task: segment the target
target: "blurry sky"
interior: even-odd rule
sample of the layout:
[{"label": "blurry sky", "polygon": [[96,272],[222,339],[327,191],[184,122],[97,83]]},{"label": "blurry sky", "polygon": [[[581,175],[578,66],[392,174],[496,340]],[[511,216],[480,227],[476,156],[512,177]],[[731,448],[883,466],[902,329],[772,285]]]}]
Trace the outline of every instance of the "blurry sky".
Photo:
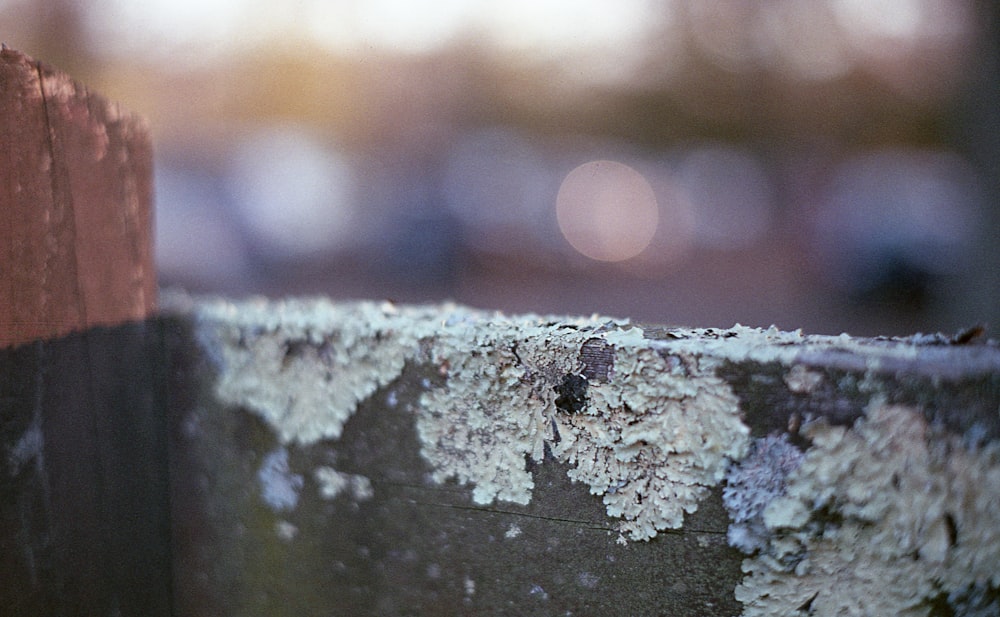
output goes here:
[{"label": "blurry sky", "polygon": [[151,120],[157,152],[157,256],[163,283],[225,293],[309,293],[419,301],[447,299],[514,311],[603,312],[660,322],[711,325],[746,324],[865,334],[950,329],[999,318],[996,249],[997,88],[995,7],[971,0],[572,0],[410,0],[152,0],[0,0],[0,36],[7,44],[60,67]]}]

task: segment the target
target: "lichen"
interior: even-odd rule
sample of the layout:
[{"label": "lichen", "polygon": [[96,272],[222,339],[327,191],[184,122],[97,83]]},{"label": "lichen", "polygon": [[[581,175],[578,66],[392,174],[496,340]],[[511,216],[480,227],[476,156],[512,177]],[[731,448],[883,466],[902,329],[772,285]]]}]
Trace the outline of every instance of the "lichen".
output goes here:
[{"label": "lichen", "polygon": [[789,442],[786,434],[768,436],[754,440],[746,457],[739,462],[731,464],[726,474],[723,501],[731,520],[727,534],[729,544],[748,554],[765,549],[772,534],[764,523],[763,514],[765,508],[775,499],[784,495],[787,475],[797,469],[803,458],[803,453]]},{"label": "lichen", "polygon": [[775,499],[764,509],[763,521],[773,536],[758,556],[743,561],[745,576],[735,595],[745,606],[744,616],[791,614],[828,615],[929,615],[936,598],[969,599],[968,589],[1000,588],[1000,444],[970,450],[963,446],[961,438],[930,426],[920,410],[875,401],[853,427],[831,426],[820,420],[803,429],[813,443],[801,464],[788,476],[785,495]]},{"label": "lichen", "polygon": [[811,370],[800,364],[796,364],[786,373],[784,380],[790,392],[801,394],[811,394],[823,382],[823,375],[816,371]]},{"label": "lichen", "polygon": [[528,461],[542,462],[547,453],[570,466],[569,476],[602,497],[610,516],[623,518],[622,531],[633,539],[650,539],[660,530],[677,527],[724,474],[728,461],[744,456],[749,432],[741,421],[736,397],[716,372],[718,360],[683,347],[688,334],[677,334],[678,351],[646,338],[642,329],[620,320],[533,316],[507,317],[457,306],[405,307],[364,302],[335,304],[322,300],[289,300],[280,302],[200,302],[195,305],[199,340],[218,368],[216,394],[224,403],[252,410],[274,428],[281,443],[307,445],[322,439],[336,440],[360,403],[400,376],[407,363],[431,366],[440,379],[424,381],[426,390],[412,409],[424,459],[430,464],[434,482],[454,480],[471,486],[473,502],[484,505],[497,500],[528,504],[534,484]]},{"label": "lichen", "polygon": [[[915,345],[750,328],[645,330],[621,319],[500,315],[453,305],[406,307],[367,302],[333,304],[324,300],[289,300],[272,303],[186,302],[203,349],[216,366],[215,393],[222,403],[254,412],[274,429],[279,446],[264,458],[258,475],[262,497],[275,511],[293,509],[304,481],[289,468],[288,448],[339,439],[349,419],[370,396],[387,408],[412,412],[421,454],[434,482],[454,481],[470,487],[473,502],[483,505],[499,500],[527,504],[533,495],[532,465],[553,459],[566,465],[569,477],[602,498],[609,516],[621,518],[621,539],[647,540],[666,528],[678,528],[712,488],[724,480],[723,501],[732,520],[727,540],[748,554],[736,595],[747,615],[928,615],[946,605],[946,613],[970,617],[994,613],[1000,598],[1000,445],[975,424],[961,436],[929,423],[922,409],[886,404],[872,384],[870,406],[853,426],[837,426],[806,416],[796,419],[797,443],[809,443],[803,453],[784,437],[770,436],[751,441],[732,388],[720,377],[728,363],[780,363],[785,385],[794,396],[807,396],[827,387],[828,373],[816,370],[833,358],[852,371],[869,375],[909,367],[919,354]],[[348,494],[359,502],[374,495],[369,479],[320,466],[311,472],[323,498]],[[423,390],[416,396],[385,388],[412,365]],[[503,537],[517,538],[521,530],[513,525]],[[466,594],[474,593],[474,582],[467,578]]]},{"label": "lichen", "polygon": [[424,322],[411,317],[422,315],[420,309],[412,309],[402,317],[392,304],[367,302],[338,305],[323,301],[289,300],[272,303],[253,301],[237,305],[224,302],[207,302],[198,306],[199,336],[220,367],[215,393],[222,401],[252,410],[274,427],[283,442],[296,441],[304,445],[326,438],[339,439],[344,424],[362,401],[402,372],[406,359],[415,355],[417,342],[423,332],[415,332],[407,326]]},{"label": "lichen", "polygon": [[[601,320],[549,320],[529,317],[475,323],[438,335],[431,358],[447,377],[444,385],[422,396],[417,421],[425,458],[433,464],[435,480],[454,478],[473,485],[473,501],[484,505],[498,499],[527,504],[534,484],[525,459],[543,460],[546,443],[555,458],[570,465],[569,478],[587,484],[593,494],[602,496],[609,516],[624,518],[621,529],[632,539],[647,540],[661,530],[682,525],[684,512],[693,512],[710,487],[721,481],[728,459],[742,456],[749,433],[740,420],[737,401],[728,386],[714,375],[714,364],[690,356],[665,358],[644,339],[642,328]],[[615,361],[605,381],[588,382],[581,376],[580,347],[597,338],[615,352]]]},{"label": "lichen", "polygon": [[298,502],[299,494],[304,482],[302,475],[291,472],[289,464],[289,454],[286,448],[280,447],[265,456],[257,475],[260,486],[261,497],[268,506],[277,511],[294,509]]},{"label": "lichen", "polygon": [[625,518],[622,529],[631,539],[646,540],[662,529],[681,527],[684,512],[693,512],[710,487],[721,481],[729,459],[743,457],[749,434],[739,417],[738,402],[729,387],[715,375],[711,361],[690,356],[664,356],[647,346],[633,344],[615,344],[615,366],[607,383],[594,383],[589,389],[589,403],[580,414],[558,414],[555,419],[560,441],[552,447],[555,455],[571,464],[570,478],[589,484],[592,493],[602,495],[609,515]]},{"label": "lichen", "polygon": [[1000,614],[1000,589],[979,583],[969,585],[968,589],[954,590],[948,593],[944,600],[955,617],[995,617]]},{"label": "lichen", "polygon": [[424,456],[434,468],[433,477],[438,481],[454,478],[463,483],[473,483],[473,501],[485,505],[497,499],[526,504],[530,499],[533,482],[525,458],[543,461],[544,443],[549,435],[556,395],[553,386],[567,373],[576,370],[575,355],[585,336],[578,328],[556,328],[563,320],[546,325],[542,318],[528,317],[518,319],[472,318],[439,333],[431,347],[430,359],[445,378],[444,384],[425,393],[421,397],[416,422]]},{"label": "lichen", "polygon": [[329,500],[334,499],[341,495],[345,495],[357,502],[370,500],[374,495],[374,490],[370,481],[366,476],[355,474],[344,473],[327,466],[320,466],[314,470],[313,475],[315,480],[319,486],[319,491],[322,498]]}]

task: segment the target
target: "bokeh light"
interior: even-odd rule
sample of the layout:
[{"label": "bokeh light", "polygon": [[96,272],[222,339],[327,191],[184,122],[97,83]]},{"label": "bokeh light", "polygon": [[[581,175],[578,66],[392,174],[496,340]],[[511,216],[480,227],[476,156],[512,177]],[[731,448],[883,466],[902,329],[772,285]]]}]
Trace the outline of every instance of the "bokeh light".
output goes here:
[{"label": "bokeh light", "polygon": [[659,217],[655,195],[648,181],[637,171],[625,164],[607,160],[589,161],[568,173],[560,187],[556,202],[557,219],[563,236],[578,252],[594,260],[613,262],[622,261],[635,257],[648,247],[655,234]]},{"label": "bokeh light", "polygon": [[274,127],[261,130],[243,140],[229,164],[228,183],[241,219],[255,239],[255,245],[260,255],[270,259],[296,259],[347,248],[359,239],[352,192],[352,173],[349,163],[335,152],[319,143],[307,133],[291,127]]},{"label": "bokeh light", "polygon": [[982,193],[974,171],[955,153],[936,151],[905,151],[886,149],[849,158],[837,168],[822,199],[816,207],[813,220],[813,252],[824,264],[823,270],[832,282],[858,297],[889,292],[914,297],[937,277],[953,274],[968,266],[968,248],[975,232]]},{"label": "bokeh light", "polygon": [[679,165],[678,181],[690,201],[694,218],[696,243],[707,248],[733,250],[748,247],[761,240],[770,229],[773,215],[773,190],[764,168],[749,152],[735,147],[718,144],[708,144],[690,149]]}]

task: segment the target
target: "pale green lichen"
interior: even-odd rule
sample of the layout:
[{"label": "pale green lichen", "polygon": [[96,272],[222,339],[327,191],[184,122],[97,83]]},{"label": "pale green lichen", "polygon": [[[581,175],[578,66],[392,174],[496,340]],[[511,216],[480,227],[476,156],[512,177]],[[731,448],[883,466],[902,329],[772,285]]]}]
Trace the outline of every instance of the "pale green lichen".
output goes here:
[{"label": "pale green lichen", "polygon": [[930,427],[919,410],[875,402],[853,428],[816,423],[805,429],[813,443],[800,466],[789,475],[785,495],[774,499],[764,510],[764,523],[773,534],[769,546],[742,565],[746,576],[735,592],[737,599],[744,603],[746,617],[789,614],[830,615],[929,615],[935,598],[963,596],[969,588],[1000,587],[1000,444],[971,449],[964,447],[959,437]]},{"label": "pale green lichen", "polygon": [[602,495],[609,515],[626,519],[621,529],[633,539],[650,539],[660,530],[680,527],[685,512],[693,512],[710,487],[722,480],[728,460],[744,455],[749,432],[740,419],[737,399],[728,386],[715,375],[713,362],[689,356],[664,356],[651,349],[647,346],[617,346],[614,368],[609,382],[592,384],[589,389],[590,403],[581,414],[561,414],[556,417],[560,440],[553,448],[557,456],[573,465],[569,477],[589,484],[593,493]]},{"label": "pale green lichen", "polygon": [[[532,316],[510,317],[455,306],[403,307],[368,302],[335,304],[322,300],[290,300],[282,302],[187,302],[205,351],[217,364],[216,394],[223,403],[252,410],[273,428],[282,445],[262,467],[261,495],[274,509],[291,509],[303,483],[288,468],[284,446],[340,438],[345,424],[361,403],[402,375],[405,365],[428,367],[436,377],[424,380],[425,391],[404,403],[413,414],[421,450],[436,483],[453,479],[472,488],[472,501],[529,503],[534,488],[530,462],[552,457],[568,465],[568,475],[602,497],[609,515],[622,518],[620,538],[650,539],[663,529],[674,528],[748,451],[749,436],[732,389],[718,374],[723,362],[779,363],[787,367],[785,384],[791,392],[805,396],[825,386],[826,375],[811,368],[809,353],[831,354],[872,375],[888,366],[904,366],[919,353],[914,345],[877,345],[846,337],[821,337],[755,328],[661,330],[655,338],[625,321]],[[929,425],[920,410],[882,404],[877,398],[852,428],[807,421],[801,433],[812,445],[781,473],[762,501],[735,502],[754,537],[735,543],[754,555],[743,562],[745,577],[735,592],[747,615],[928,615],[934,603],[946,602],[959,614],[978,615],[994,606],[1000,583],[1000,445],[962,438]],[[332,499],[347,493],[358,501],[373,496],[369,479],[320,466],[311,473],[323,497]],[[385,390],[385,405],[395,409],[403,399]],[[748,487],[731,478],[730,493]],[[512,526],[505,539],[520,535]]]},{"label": "pale green lichen", "polygon": [[374,495],[374,490],[370,481],[366,476],[355,474],[348,474],[326,466],[320,466],[314,470],[313,475],[315,480],[319,486],[320,495],[325,499],[334,499],[341,495],[345,495],[357,502],[370,500]]},{"label": "pale green lichen", "polygon": [[[337,439],[360,403],[401,375],[406,362],[431,365],[441,377],[440,385],[429,387],[413,409],[423,457],[431,464],[434,481],[457,480],[472,487],[474,502],[485,505],[497,499],[523,504],[529,502],[534,484],[527,460],[543,461],[546,450],[571,466],[569,475],[603,497],[609,515],[623,518],[622,531],[634,539],[649,539],[662,529],[681,526],[685,512],[693,512],[709,488],[720,482],[728,461],[744,454],[748,431],[740,420],[736,397],[715,372],[717,361],[683,350],[675,352],[645,338],[642,329],[623,322],[593,317],[586,319],[532,316],[510,317],[454,306],[399,308],[387,303],[331,303],[321,300],[289,300],[281,302],[203,302],[196,305],[199,338],[219,367],[215,393],[224,402],[254,411],[274,428],[282,443],[309,444],[321,439]],[[616,353],[605,378],[593,380],[578,409],[559,410],[556,387],[585,369],[580,360],[581,346],[597,338]]]},{"label": "pale green lichen", "polygon": [[[693,512],[710,487],[720,482],[729,459],[743,455],[749,432],[740,420],[737,400],[728,386],[714,374],[714,366],[709,360],[678,356],[668,359],[653,349],[639,327],[596,321],[572,323],[565,318],[544,322],[538,318],[506,319],[439,335],[431,356],[448,375],[445,385],[422,396],[417,422],[426,458],[433,464],[437,481],[452,477],[474,485],[473,498],[482,505],[498,499],[527,504],[534,484],[525,459],[542,460],[546,442],[557,459],[570,464],[569,477],[587,484],[593,494],[602,495],[609,516],[624,518],[621,528],[632,539],[647,540],[663,529],[680,527],[685,512]],[[589,383],[587,403],[575,413],[560,412],[556,405],[556,387],[569,375],[580,374],[579,353],[582,344],[597,337],[615,350],[616,358],[608,381]]]},{"label": "pale green lichen", "polygon": [[564,319],[546,325],[542,318],[528,316],[516,319],[503,318],[467,320],[439,333],[431,348],[430,359],[446,378],[444,385],[421,396],[416,422],[424,456],[434,468],[434,478],[440,482],[450,477],[473,484],[473,498],[476,503],[486,504],[498,499],[524,504],[530,500],[533,481],[526,465],[526,456],[541,462],[555,407],[553,386],[567,373],[579,371],[575,357],[586,336],[578,327],[558,328],[556,324],[573,325]]},{"label": "pale green lichen", "polygon": [[215,391],[221,400],[253,410],[276,429],[282,441],[308,444],[324,438],[339,439],[344,423],[354,412],[358,404],[401,373],[406,360],[416,354],[418,340],[425,332],[416,332],[407,326],[421,322],[419,308],[402,317],[390,303],[358,303],[339,305],[321,301],[288,300],[281,302],[249,302],[238,305],[222,302],[208,302],[198,305],[199,335],[221,365]]}]

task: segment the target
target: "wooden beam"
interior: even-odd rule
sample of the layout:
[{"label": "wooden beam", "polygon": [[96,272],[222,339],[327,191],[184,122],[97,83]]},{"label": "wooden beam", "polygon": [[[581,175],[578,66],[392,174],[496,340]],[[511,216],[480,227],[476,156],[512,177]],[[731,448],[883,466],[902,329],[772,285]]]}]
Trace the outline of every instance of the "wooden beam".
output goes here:
[{"label": "wooden beam", "polygon": [[750,328],[697,329],[642,326],[604,318],[505,316],[454,306],[408,307],[295,299],[236,303],[182,298],[169,299],[167,326],[173,352],[173,511],[178,611],[185,615],[465,615],[671,615],[994,614],[1000,606],[1000,348],[970,332],[896,339],[828,337]]}]

